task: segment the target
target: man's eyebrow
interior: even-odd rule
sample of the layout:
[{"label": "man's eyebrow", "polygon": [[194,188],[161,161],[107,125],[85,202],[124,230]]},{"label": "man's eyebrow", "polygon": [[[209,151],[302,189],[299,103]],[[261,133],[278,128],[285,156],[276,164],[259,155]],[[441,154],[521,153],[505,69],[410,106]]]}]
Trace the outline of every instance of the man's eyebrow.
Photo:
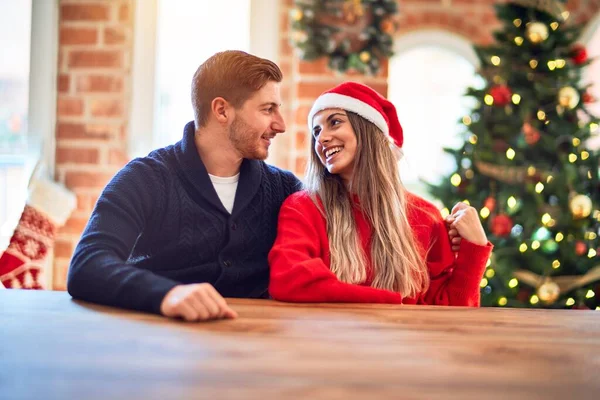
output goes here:
[{"label": "man's eyebrow", "polygon": [[281,104],[278,104],[274,102],[266,102],[260,105],[260,107],[261,107],[269,105],[275,107],[281,107]]}]

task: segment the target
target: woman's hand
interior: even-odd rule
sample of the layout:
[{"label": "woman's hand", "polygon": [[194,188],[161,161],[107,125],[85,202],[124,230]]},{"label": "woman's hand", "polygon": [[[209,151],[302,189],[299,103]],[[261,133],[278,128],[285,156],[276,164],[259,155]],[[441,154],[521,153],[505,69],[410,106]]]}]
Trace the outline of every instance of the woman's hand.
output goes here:
[{"label": "woman's hand", "polygon": [[476,209],[462,202],[459,202],[454,206],[450,215],[446,218],[446,222],[449,226],[449,234],[451,241],[453,251],[458,251],[462,237],[463,238],[474,244],[483,246],[488,243],[487,237],[481,223]]}]

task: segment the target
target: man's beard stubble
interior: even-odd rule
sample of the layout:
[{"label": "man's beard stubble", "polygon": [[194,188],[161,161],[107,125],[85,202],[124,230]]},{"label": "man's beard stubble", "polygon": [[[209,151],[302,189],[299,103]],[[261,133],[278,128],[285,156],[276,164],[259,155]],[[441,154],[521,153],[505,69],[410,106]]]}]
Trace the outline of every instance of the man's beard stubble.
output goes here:
[{"label": "man's beard stubble", "polygon": [[232,123],[229,132],[229,139],[233,146],[240,154],[243,158],[259,160],[263,160],[267,158],[269,150],[265,151],[260,147],[260,142],[262,134],[255,130],[240,117],[236,117]]}]

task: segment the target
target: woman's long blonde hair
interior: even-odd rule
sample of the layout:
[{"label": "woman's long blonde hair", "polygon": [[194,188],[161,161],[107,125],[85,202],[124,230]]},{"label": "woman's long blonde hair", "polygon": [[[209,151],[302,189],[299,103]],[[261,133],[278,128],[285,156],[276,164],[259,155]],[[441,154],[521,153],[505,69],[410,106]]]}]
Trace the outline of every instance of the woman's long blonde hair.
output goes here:
[{"label": "woman's long blonde hair", "polygon": [[314,150],[315,138],[311,140],[312,150],[306,173],[306,188],[326,219],[328,237],[330,248],[330,268],[342,282],[357,284],[366,282],[366,256],[362,250],[353,214],[353,196],[357,196],[360,208],[372,226],[371,251],[371,259],[374,275],[372,287],[400,292],[405,297],[413,297],[425,291],[429,285],[429,277],[423,252],[415,238],[407,217],[406,191],[401,183],[396,158],[384,133],[373,124],[354,113],[347,112],[348,118],[357,138],[357,146],[352,177],[347,187],[339,176],[330,174],[322,164]]}]

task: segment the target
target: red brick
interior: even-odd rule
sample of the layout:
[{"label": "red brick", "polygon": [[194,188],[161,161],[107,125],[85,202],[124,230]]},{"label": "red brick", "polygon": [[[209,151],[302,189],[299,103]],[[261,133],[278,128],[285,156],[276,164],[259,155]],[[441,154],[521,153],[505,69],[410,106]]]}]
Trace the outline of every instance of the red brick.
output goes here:
[{"label": "red brick", "polygon": [[130,20],[131,16],[131,14],[129,5],[124,3],[120,5],[119,10],[119,21],[125,22]]},{"label": "red brick", "polygon": [[308,151],[308,148],[311,140],[309,136],[306,132],[302,131],[296,133],[296,149],[300,151]]},{"label": "red brick", "polygon": [[119,149],[110,149],[109,152],[109,158],[108,162],[110,165],[114,165],[123,166],[129,161],[129,158],[125,152]]},{"label": "red brick", "polygon": [[294,172],[297,174],[303,174],[306,168],[307,158],[303,156],[301,156],[296,158]]},{"label": "red brick", "polygon": [[325,91],[330,89],[335,86],[336,82],[300,82],[297,87],[297,95],[299,99],[305,99],[314,100]]},{"label": "red brick", "polygon": [[101,75],[82,75],[77,78],[76,87],[77,92],[118,92],[123,90],[123,78],[119,76]]},{"label": "red brick", "polygon": [[71,163],[86,164],[97,164],[99,160],[99,153],[98,149],[90,148],[78,148],[58,147],[56,151],[56,163],[59,164]]},{"label": "red brick", "polygon": [[89,101],[90,114],[95,117],[122,117],[124,114],[124,109],[123,102],[120,98],[118,99],[93,99]]},{"label": "red brick", "polygon": [[120,27],[106,27],[104,30],[104,43],[110,45],[125,44],[127,37],[126,31],[127,32],[124,28]]},{"label": "red brick", "polygon": [[83,28],[65,27],[60,28],[60,45],[92,45],[97,43],[98,39],[98,34],[97,29],[93,28]]},{"label": "red brick", "polygon": [[55,257],[62,258],[71,258],[73,253],[74,247],[72,241],[63,239],[56,239],[54,247],[54,253]]},{"label": "red brick", "polygon": [[63,21],[104,21],[109,20],[109,9],[108,4],[98,3],[88,3],[86,4],[65,4],[61,6],[60,15],[60,19]]},{"label": "red brick", "polygon": [[293,49],[290,43],[288,38],[281,38],[280,41],[280,51],[281,55],[286,56],[291,55],[293,51]]},{"label": "red brick", "polygon": [[305,126],[307,123],[308,114],[310,110],[310,106],[300,106],[302,107],[298,107],[295,111],[295,116],[296,116],[295,120],[296,124],[300,125],[301,126]]},{"label": "red brick", "polygon": [[73,68],[98,67],[115,68],[119,68],[123,66],[123,55],[122,51],[114,50],[80,50],[76,51],[70,51],[68,62],[68,67]]},{"label": "red brick", "polygon": [[322,58],[312,61],[299,61],[298,66],[299,64],[299,72],[302,74],[311,74],[328,75],[332,75],[333,73],[328,67],[327,62],[328,62],[326,58]]},{"label": "red brick", "polygon": [[74,234],[79,235],[84,229],[88,221],[88,218],[75,217],[71,217],[66,223],[59,231],[63,233]]},{"label": "red brick", "polygon": [[57,102],[57,112],[58,116],[79,116],[83,114],[83,100],[80,98],[71,98],[67,97],[59,96]]},{"label": "red brick", "polygon": [[108,182],[114,174],[113,173],[99,172],[68,171],[67,170],[65,179],[65,183],[67,187],[72,189],[81,188],[103,188]]},{"label": "red brick", "polygon": [[70,76],[66,74],[60,74],[58,77],[57,84],[57,88],[58,92],[62,93],[66,93],[69,92],[70,86]]},{"label": "red brick", "polygon": [[58,139],[103,139],[107,140],[115,137],[114,128],[109,126],[85,124],[58,122],[56,130]]}]

